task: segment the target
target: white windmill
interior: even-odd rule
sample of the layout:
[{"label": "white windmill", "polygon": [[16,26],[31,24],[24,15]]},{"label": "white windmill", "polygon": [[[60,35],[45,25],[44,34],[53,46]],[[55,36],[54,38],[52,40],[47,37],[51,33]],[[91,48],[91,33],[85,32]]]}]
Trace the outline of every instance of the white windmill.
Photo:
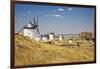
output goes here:
[{"label": "white windmill", "polygon": [[24,36],[27,36],[38,41],[40,41],[41,37],[40,36],[40,32],[38,26],[39,26],[38,23],[38,17],[36,22],[35,18],[33,18],[33,24],[30,20],[29,23],[22,28],[18,33],[22,31],[23,29],[24,31]]},{"label": "white windmill", "polygon": [[59,41],[62,41],[63,39],[63,35],[59,35]]},{"label": "white windmill", "polygon": [[54,32],[51,32],[49,35],[49,41],[52,41],[54,38]]}]

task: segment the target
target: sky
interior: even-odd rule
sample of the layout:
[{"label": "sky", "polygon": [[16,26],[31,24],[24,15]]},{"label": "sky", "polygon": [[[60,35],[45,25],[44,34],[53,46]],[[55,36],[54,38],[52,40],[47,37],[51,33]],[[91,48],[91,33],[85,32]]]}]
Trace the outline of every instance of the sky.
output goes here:
[{"label": "sky", "polygon": [[39,29],[41,34],[43,34],[49,32],[55,32],[57,34],[74,34],[79,33],[84,31],[93,32],[94,32],[94,8],[90,8],[78,7],[60,6],[56,6],[46,5],[41,5],[25,4],[15,4],[15,32],[18,32],[23,26],[28,24],[29,22],[30,21],[34,21],[32,20],[34,16],[35,17],[39,16],[38,17]]}]

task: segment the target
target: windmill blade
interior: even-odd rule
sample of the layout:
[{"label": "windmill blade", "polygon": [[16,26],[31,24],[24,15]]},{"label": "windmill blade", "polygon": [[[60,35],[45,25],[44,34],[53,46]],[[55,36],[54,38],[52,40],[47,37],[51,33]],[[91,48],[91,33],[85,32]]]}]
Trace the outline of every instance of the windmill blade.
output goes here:
[{"label": "windmill blade", "polygon": [[17,32],[19,33],[25,28],[23,27]]},{"label": "windmill blade", "polygon": [[38,15],[37,17],[37,26],[38,24]]},{"label": "windmill blade", "polygon": [[37,31],[39,34],[40,36],[40,32],[38,28],[37,27]]},{"label": "windmill blade", "polygon": [[30,21],[28,22],[32,24],[32,22]]},{"label": "windmill blade", "polygon": [[37,25],[34,17],[33,16],[33,20],[35,27]]}]

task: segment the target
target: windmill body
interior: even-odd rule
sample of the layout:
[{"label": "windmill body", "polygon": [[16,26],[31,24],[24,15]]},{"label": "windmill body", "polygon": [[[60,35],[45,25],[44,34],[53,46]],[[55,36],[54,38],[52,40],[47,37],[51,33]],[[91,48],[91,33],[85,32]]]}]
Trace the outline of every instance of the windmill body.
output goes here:
[{"label": "windmill body", "polygon": [[24,36],[27,36],[31,38],[36,38],[37,34],[33,24],[30,23],[28,24],[24,27]]},{"label": "windmill body", "polygon": [[23,29],[24,32],[24,36],[27,36],[37,41],[40,41],[41,39],[40,32],[38,26],[38,19],[37,17],[37,22],[35,18],[33,18],[33,24],[30,20],[28,24],[23,27],[21,27],[23,28],[19,30],[21,31],[17,32],[20,33]]},{"label": "windmill body", "polygon": [[54,38],[54,33],[52,31],[49,35],[49,41],[52,41]]},{"label": "windmill body", "polygon": [[59,41],[62,41],[63,40],[63,36],[61,35],[59,35]]},{"label": "windmill body", "polygon": [[50,41],[54,39],[54,35],[53,34],[49,34],[49,39]]}]

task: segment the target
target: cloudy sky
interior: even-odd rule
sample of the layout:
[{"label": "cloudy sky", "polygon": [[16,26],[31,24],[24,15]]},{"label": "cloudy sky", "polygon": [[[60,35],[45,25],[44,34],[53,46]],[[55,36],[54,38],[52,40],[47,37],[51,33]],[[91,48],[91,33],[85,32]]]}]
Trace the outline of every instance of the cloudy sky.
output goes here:
[{"label": "cloudy sky", "polygon": [[16,4],[15,7],[15,32],[17,32],[25,25],[29,23],[29,21],[32,21],[33,17],[37,17],[38,15],[39,21],[39,28],[41,33],[52,32],[52,31],[56,33],[57,34],[71,34],[71,33],[73,34],[78,33],[83,31],[87,31],[92,32],[94,31],[94,8],[87,8],[79,7],[81,8],[77,7],[74,7],[60,6],[40,5],[23,4],[22,4]]}]

